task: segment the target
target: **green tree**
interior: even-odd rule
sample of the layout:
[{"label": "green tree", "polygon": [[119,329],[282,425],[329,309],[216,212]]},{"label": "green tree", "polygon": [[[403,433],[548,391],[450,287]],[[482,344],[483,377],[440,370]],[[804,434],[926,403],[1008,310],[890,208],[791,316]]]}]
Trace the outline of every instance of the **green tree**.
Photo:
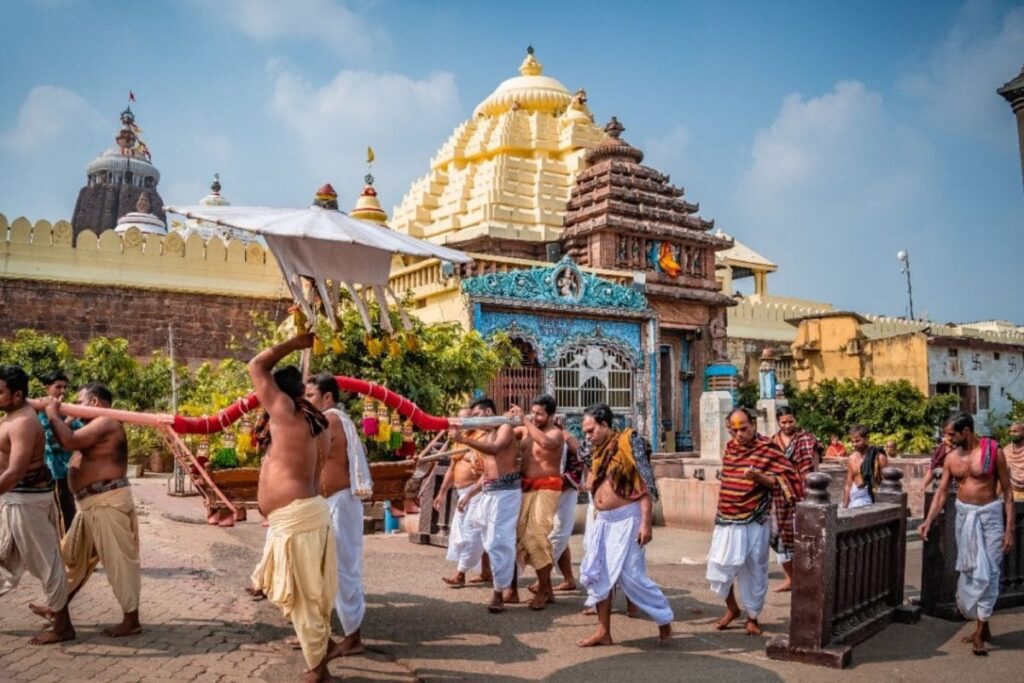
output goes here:
[{"label": "green tree", "polygon": [[957,404],[957,397],[950,395],[925,396],[917,388],[905,380],[880,384],[871,379],[847,380],[824,380],[811,389],[787,394],[791,403],[797,411],[802,425],[823,439],[832,434],[845,435],[853,424],[862,424],[869,430],[873,443],[880,445],[890,439],[896,441],[898,450],[904,453],[921,454],[930,452],[942,423]]},{"label": "green tree", "polygon": [[61,370],[73,380],[78,374],[78,362],[65,339],[60,336],[40,333],[30,329],[18,329],[11,338],[0,340],[0,363],[17,365],[31,376],[30,393],[33,397],[44,394],[44,387],[38,378],[54,370]]}]

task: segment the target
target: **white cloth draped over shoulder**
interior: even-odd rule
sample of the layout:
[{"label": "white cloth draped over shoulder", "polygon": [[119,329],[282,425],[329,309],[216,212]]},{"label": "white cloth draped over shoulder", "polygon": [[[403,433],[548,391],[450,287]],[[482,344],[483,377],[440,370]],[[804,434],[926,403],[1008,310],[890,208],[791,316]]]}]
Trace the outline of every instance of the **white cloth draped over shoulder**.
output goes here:
[{"label": "white cloth draped over shoulder", "polygon": [[340,418],[346,438],[350,488],[353,496],[362,499],[369,498],[372,494],[373,482],[365,447],[354,423],[344,410],[336,406],[325,410],[324,414],[334,414]]},{"label": "white cloth draped over shoulder", "polygon": [[963,615],[970,619],[988,620],[991,616],[999,593],[1002,561],[1002,540],[1004,532],[1004,520],[1003,499],[997,499],[985,505],[973,505],[956,500],[956,532],[958,548],[956,569],[959,573],[957,588],[957,605]]}]

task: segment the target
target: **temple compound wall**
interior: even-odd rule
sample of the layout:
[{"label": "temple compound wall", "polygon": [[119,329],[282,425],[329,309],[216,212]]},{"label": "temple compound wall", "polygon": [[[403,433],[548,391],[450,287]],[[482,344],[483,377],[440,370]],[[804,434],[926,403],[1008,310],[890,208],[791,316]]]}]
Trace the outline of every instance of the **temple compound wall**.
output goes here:
[{"label": "temple compound wall", "polygon": [[67,221],[31,223],[23,217],[10,222],[0,213],[0,337],[8,337],[21,327],[64,336],[77,351],[96,335],[128,338],[131,353],[147,357],[154,349],[167,349],[168,325],[175,327],[175,356],[187,362],[229,357],[232,339],[242,340],[251,327],[251,312],[256,311],[279,320],[291,302],[274,258],[258,243],[212,238],[205,240],[195,234],[184,239],[179,235],[146,235],[132,227],[121,236],[110,229],[98,235],[86,229],[73,240],[71,226]]}]

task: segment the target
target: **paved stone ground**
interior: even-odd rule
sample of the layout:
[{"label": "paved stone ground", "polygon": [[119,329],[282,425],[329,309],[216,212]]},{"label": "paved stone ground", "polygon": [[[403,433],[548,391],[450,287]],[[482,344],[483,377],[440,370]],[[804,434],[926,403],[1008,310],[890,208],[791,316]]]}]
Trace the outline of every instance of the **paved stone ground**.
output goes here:
[{"label": "paved stone ground", "polygon": [[[1024,610],[1000,611],[993,620],[996,644],[988,659],[973,658],[959,640],[970,626],[925,618],[916,626],[895,625],[854,650],[854,667],[841,672],[768,660],[764,653],[765,638],[749,638],[736,631],[717,633],[710,627],[722,610],[703,580],[707,535],[659,528],[649,552],[652,575],[665,589],[677,613],[676,638],[661,648],[654,643],[655,627],[649,621],[613,616],[614,647],[580,651],[574,643],[591,632],[594,618],[580,615],[583,595],[568,596],[540,614],[517,606],[498,616],[484,610],[489,588],[449,589],[438,578],[449,569],[440,549],[409,544],[403,535],[366,537],[368,609],[363,629],[369,649],[367,656],[333,661],[331,671],[339,679],[365,681],[496,681],[691,680],[812,681],[881,678],[898,681],[987,680],[1011,681],[1024,679]],[[39,598],[38,584],[27,576],[17,590],[0,600],[0,681],[157,681],[292,681],[303,666],[301,655],[282,644],[291,630],[274,607],[250,601],[241,589],[258,557],[264,530],[251,521],[227,530],[179,521],[199,518],[199,500],[167,498],[161,480],[138,480],[133,490],[140,505],[143,562],[142,635],[116,640],[103,638],[98,631],[119,619],[119,611],[102,573],[93,578],[71,607],[80,638],[70,643],[46,647],[29,647],[27,640],[42,624],[27,611],[26,603]],[[789,596],[771,594],[763,619],[768,636],[785,633]],[[908,560],[908,581],[914,584],[920,573],[920,545],[912,542]]]}]

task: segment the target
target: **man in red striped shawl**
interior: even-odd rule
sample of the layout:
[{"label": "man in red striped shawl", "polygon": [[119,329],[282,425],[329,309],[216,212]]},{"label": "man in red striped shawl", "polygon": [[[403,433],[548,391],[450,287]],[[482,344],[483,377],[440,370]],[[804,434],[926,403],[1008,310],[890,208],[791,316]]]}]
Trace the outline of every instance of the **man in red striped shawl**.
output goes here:
[{"label": "man in red striped shawl", "polygon": [[[816,471],[822,449],[821,445],[813,435],[798,426],[794,410],[789,405],[782,405],[775,411],[779,429],[771,441],[782,450],[789,461],[793,464],[802,483],[807,475]],[[786,592],[791,590],[792,582],[792,562],[793,558],[795,506],[799,498],[789,501],[783,496],[780,489],[776,489],[773,494],[774,523],[772,545],[785,574],[785,581],[775,588],[775,592]]]},{"label": "man in red striped shawl", "polygon": [[728,418],[729,430],[732,436],[726,447],[721,470],[721,487],[714,531],[708,557],[707,578],[713,591],[726,602],[727,612],[716,624],[716,629],[723,630],[741,614],[733,583],[738,582],[740,600],[747,615],[745,628],[748,635],[760,635],[762,631],[758,621],[768,589],[769,545],[771,526],[769,522],[773,495],[776,490],[788,502],[803,496],[802,481],[793,465],[772,441],[756,433],[755,425],[756,417],[744,408],[735,408]]}]

